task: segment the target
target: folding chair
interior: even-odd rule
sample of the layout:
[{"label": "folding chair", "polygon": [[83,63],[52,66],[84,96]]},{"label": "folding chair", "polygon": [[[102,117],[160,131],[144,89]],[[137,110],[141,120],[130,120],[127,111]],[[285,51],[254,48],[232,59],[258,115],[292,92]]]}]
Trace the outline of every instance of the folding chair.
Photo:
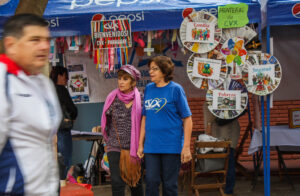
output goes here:
[{"label": "folding chair", "polygon": [[[228,167],[228,163],[230,150],[230,141],[220,141],[216,142],[195,142],[194,146],[195,148],[192,158],[191,173],[192,171],[191,178],[191,184],[189,194],[190,196],[194,190],[196,196],[199,196],[199,190],[212,189],[219,189],[221,195],[223,196],[225,195],[223,189],[226,183],[226,179]],[[199,161],[202,159],[224,159],[224,167],[219,170],[214,171],[204,172],[199,171],[196,167],[197,161]],[[217,178],[215,183],[203,184],[198,184],[195,179],[199,176],[213,176],[217,177]],[[199,148],[224,148],[224,151],[215,153],[216,152],[203,154],[199,153]]]}]

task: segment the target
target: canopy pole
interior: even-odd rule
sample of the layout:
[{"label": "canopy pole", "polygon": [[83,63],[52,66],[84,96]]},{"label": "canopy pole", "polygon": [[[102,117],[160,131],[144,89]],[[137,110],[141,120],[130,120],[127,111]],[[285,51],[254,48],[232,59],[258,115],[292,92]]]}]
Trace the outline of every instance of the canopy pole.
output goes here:
[{"label": "canopy pole", "polygon": [[268,196],[270,196],[270,94],[268,94],[267,97],[267,170],[268,182],[267,186],[268,184],[268,192],[267,190]]},{"label": "canopy pole", "polygon": [[[271,184],[270,167],[270,95],[267,95],[267,164],[267,173],[266,171],[267,177],[267,191],[265,195],[268,196],[270,196],[271,192]],[[267,23],[267,53],[271,54],[270,53],[270,27]],[[263,126],[264,128],[264,125]]]},{"label": "canopy pole", "polygon": [[268,183],[267,168],[267,163],[266,158],[267,160],[266,154],[265,131],[265,118],[264,111],[265,113],[264,108],[264,98],[265,97],[261,96],[261,110],[262,126],[262,136],[263,152],[263,159],[264,175],[264,190],[265,196],[268,196],[267,192],[268,188],[267,187]]}]

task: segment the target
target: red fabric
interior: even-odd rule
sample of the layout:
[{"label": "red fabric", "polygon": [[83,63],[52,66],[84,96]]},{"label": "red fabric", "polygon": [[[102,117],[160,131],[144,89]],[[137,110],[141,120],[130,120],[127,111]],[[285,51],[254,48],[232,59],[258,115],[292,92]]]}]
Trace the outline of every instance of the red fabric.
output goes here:
[{"label": "red fabric", "polygon": [[92,185],[90,184],[86,184],[78,183],[78,185],[79,185],[86,188],[90,190],[92,189]]},{"label": "red fabric", "polygon": [[0,62],[2,62],[7,65],[7,72],[13,74],[17,76],[18,75],[18,71],[21,70],[22,70],[18,65],[4,54],[0,55]]},{"label": "red fabric", "polygon": [[[79,184],[77,184],[67,183],[67,185],[63,187],[61,187],[61,189],[60,196],[94,196],[93,192],[87,188]],[[91,189],[91,184],[90,187]]]}]

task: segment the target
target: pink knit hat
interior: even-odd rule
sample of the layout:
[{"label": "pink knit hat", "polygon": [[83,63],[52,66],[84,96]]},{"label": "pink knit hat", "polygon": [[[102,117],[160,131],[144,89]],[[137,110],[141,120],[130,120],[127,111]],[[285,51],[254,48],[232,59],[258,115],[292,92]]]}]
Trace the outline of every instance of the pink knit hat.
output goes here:
[{"label": "pink knit hat", "polygon": [[139,70],[137,69],[132,65],[126,64],[128,65],[124,65],[119,69],[122,70],[128,73],[129,74],[137,81],[140,79],[141,79],[141,74]]}]

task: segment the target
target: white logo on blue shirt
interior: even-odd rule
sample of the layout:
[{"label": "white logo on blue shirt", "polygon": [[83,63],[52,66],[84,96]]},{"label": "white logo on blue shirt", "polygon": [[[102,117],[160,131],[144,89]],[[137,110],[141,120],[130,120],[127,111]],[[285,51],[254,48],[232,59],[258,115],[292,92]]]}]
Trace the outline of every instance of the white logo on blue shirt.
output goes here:
[{"label": "white logo on blue shirt", "polygon": [[149,99],[145,101],[145,106],[146,110],[153,110],[157,111],[155,113],[159,112],[166,104],[167,103],[167,99],[165,98],[156,98],[154,99]]}]

